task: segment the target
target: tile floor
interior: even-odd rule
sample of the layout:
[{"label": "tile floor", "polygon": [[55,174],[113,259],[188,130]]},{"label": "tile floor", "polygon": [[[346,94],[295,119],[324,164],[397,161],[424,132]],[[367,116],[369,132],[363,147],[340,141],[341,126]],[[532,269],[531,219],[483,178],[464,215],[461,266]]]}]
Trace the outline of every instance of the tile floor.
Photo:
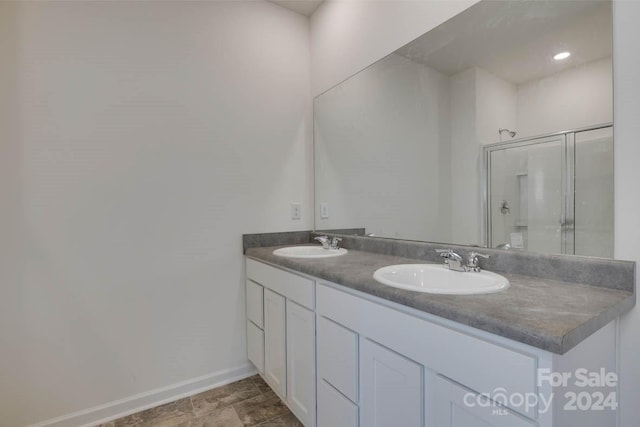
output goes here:
[{"label": "tile floor", "polygon": [[236,427],[254,426],[267,427],[301,427],[302,425],[261,378],[257,375],[179,400],[124,417],[108,423],[102,424],[97,427]]}]

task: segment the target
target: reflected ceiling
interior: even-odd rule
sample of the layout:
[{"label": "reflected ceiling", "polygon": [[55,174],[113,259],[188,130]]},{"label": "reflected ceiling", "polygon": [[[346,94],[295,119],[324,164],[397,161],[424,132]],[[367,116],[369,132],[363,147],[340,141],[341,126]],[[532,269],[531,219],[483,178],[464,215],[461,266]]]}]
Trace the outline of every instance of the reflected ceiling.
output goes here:
[{"label": "reflected ceiling", "polygon": [[[526,2],[485,1],[468,10],[398,50],[397,53],[419,63],[427,65],[447,75],[452,75],[476,65],[514,84],[519,84],[553,74],[565,69],[610,56],[612,49],[611,3],[607,1],[541,1],[545,7],[532,9]],[[562,51],[571,51],[571,57],[563,61],[553,61],[553,55]]]}]

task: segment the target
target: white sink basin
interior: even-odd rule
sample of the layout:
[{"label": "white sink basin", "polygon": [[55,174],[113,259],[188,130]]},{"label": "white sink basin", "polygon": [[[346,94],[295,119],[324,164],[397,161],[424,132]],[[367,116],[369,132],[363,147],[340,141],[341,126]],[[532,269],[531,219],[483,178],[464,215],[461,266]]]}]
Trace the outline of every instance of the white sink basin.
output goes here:
[{"label": "white sink basin", "polygon": [[321,246],[292,246],[274,250],[273,254],[275,255],[292,258],[323,258],[340,256],[345,254],[349,251],[343,248],[337,249],[325,249]]},{"label": "white sink basin", "polygon": [[498,292],[509,288],[509,281],[501,275],[486,271],[476,272],[461,272],[453,271],[442,265],[436,264],[403,264],[384,267],[374,271],[374,279],[383,284],[394,287],[408,290],[438,294],[466,295]]}]

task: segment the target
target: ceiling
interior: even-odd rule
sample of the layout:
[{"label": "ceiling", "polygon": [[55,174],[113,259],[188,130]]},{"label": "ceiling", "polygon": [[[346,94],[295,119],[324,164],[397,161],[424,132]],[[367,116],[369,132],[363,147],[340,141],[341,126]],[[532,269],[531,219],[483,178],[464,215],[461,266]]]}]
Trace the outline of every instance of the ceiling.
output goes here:
[{"label": "ceiling", "polygon": [[[504,1],[484,0],[395,52],[414,61],[429,66],[447,75],[452,75],[474,66],[478,66],[514,84],[519,84],[553,74],[565,69],[610,56],[612,51],[612,33],[611,2],[607,0],[575,1]],[[553,55],[562,51],[570,51],[572,55],[569,59],[562,61],[553,60]]]},{"label": "ceiling", "polygon": [[311,16],[313,13],[324,0],[267,0],[269,1],[296,12],[306,16]]}]

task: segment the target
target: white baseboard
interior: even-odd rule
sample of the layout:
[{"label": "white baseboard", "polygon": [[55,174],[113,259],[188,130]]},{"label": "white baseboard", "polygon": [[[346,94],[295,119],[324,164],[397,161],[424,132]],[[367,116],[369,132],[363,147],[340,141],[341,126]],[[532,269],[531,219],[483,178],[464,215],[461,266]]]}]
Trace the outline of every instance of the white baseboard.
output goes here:
[{"label": "white baseboard", "polygon": [[92,427],[110,421],[147,409],[236,381],[258,373],[253,365],[247,363],[238,367],[213,373],[135,395],[45,421],[30,425],[29,427]]}]

